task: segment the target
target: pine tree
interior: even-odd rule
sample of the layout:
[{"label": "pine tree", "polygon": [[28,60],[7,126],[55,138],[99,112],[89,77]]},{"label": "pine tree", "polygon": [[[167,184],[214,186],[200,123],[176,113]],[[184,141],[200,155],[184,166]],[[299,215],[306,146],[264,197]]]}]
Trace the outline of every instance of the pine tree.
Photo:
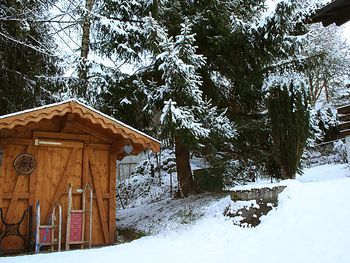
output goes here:
[{"label": "pine tree", "polygon": [[53,52],[54,46],[53,42],[48,35],[48,28],[39,20],[44,20],[47,6],[44,6],[41,1],[9,1],[0,4],[0,83],[0,114],[8,113],[40,105],[53,100],[53,92],[57,91],[54,81],[51,81],[50,76],[54,76],[58,71],[56,64],[57,60]]},{"label": "pine tree", "polygon": [[160,121],[163,126],[163,135],[168,138],[173,138],[175,145],[175,152],[180,190],[181,195],[185,196],[196,191],[189,162],[190,158],[190,151],[199,147],[199,143],[201,139],[208,138],[215,132],[219,132],[222,137],[230,138],[234,136],[233,128],[228,119],[218,113],[217,108],[211,107],[211,103],[205,103],[201,89],[201,79],[198,73],[198,69],[205,64],[205,60],[203,56],[196,54],[195,36],[191,31],[191,24],[187,18],[181,25],[180,35],[175,36],[175,39],[169,38],[162,46],[164,51],[156,57],[160,63],[158,69],[163,72],[162,77],[163,84],[150,92],[148,97],[152,99],[150,107],[155,106],[154,102],[163,101],[164,105]]},{"label": "pine tree", "polygon": [[[92,46],[95,52],[116,62],[133,63],[132,72],[122,73],[119,66],[102,70],[98,87],[105,91],[102,95],[104,108],[131,124],[143,129],[147,126],[157,130],[161,127],[163,135],[167,134],[176,142],[175,132],[179,132],[178,125],[193,122],[193,127],[199,132],[210,128],[203,124],[198,104],[204,105],[206,98],[219,109],[227,108],[227,115],[237,123],[239,138],[235,148],[227,146],[228,155],[247,160],[253,160],[263,166],[269,166],[276,162],[271,159],[269,134],[262,87],[264,80],[271,71],[290,65],[304,67],[304,61],[298,58],[302,37],[297,36],[306,32],[302,22],[305,6],[295,1],[279,1],[273,11],[268,13],[264,0],[258,1],[186,1],[182,0],[168,1],[143,1],[107,0],[99,6],[99,14],[96,18],[95,37]],[[181,46],[179,41],[185,17],[192,23],[191,30],[195,35],[190,46],[197,46],[193,54],[203,54],[207,59],[199,66],[178,51]],[[185,144],[198,151],[201,139],[209,136],[198,136],[184,129],[182,138],[186,138]],[[197,88],[190,88],[198,93],[187,98],[178,87],[185,87],[191,82]],[[157,118],[166,105],[165,110],[162,127]],[[129,109],[138,113],[134,115],[126,114]],[[170,120],[166,116],[177,117],[176,122]],[[207,147],[213,153],[217,152],[212,148]],[[225,148],[219,139],[221,145],[216,147]],[[274,171],[274,167],[267,168]],[[179,93],[181,98],[176,98]]]},{"label": "pine tree", "polygon": [[228,108],[228,115],[236,124],[238,135],[234,143],[234,148],[228,149],[225,158],[219,157],[223,160],[237,158],[243,163],[249,163],[253,162],[255,166],[273,176],[277,175],[278,168],[270,150],[271,143],[267,121],[269,117],[265,112],[264,93],[262,89],[263,81],[272,69],[279,68],[281,64],[292,64],[297,63],[297,52],[300,47],[300,39],[296,36],[305,32],[305,29],[301,22],[300,7],[298,3],[287,1],[279,1],[274,10],[268,13],[263,1],[202,1],[197,5],[191,5],[197,11],[192,13],[195,21],[194,31],[197,35],[199,50],[211,61],[202,68],[201,73],[203,80],[203,93],[213,100],[214,104]]},{"label": "pine tree", "polygon": [[[209,103],[211,107],[205,109],[202,91],[202,79],[199,73],[200,68],[206,63],[204,57],[196,54],[195,39],[189,20],[182,17],[177,20],[174,30],[163,19],[168,1],[161,2],[155,1],[151,4],[146,1],[120,1],[107,1],[101,12],[103,16],[97,24],[98,37],[105,40],[100,42],[99,52],[105,55],[144,66],[138,67],[133,75],[122,74],[116,69],[115,74],[108,79],[107,92],[101,96],[111,112],[134,126],[145,129],[146,123],[153,123],[153,127],[159,126],[161,120],[162,124],[160,129],[163,137],[175,144],[177,157],[178,173],[182,194],[186,196],[195,189],[189,162],[190,151],[199,147],[201,138],[208,138],[210,131],[209,125],[203,123],[203,119],[215,114],[211,111],[216,111],[217,123],[228,120],[223,117],[216,108]],[[139,113],[132,116],[125,114],[127,108]],[[158,116],[163,111],[161,118],[157,120],[154,116]],[[146,54],[146,61],[142,60]],[[221,129],[215,129],[216,133]],[[141,113],[140,109],[145,109]]]},{"label": "pine tree", "polygon": [[[113,89],[109,89],[112,100],[108,104],[120,111],[124,107],[132,107],[141,103],[153,106],[145,108],[144,114],[149,116],[157,115],[165,100],[171,102],[168,109],[189,106],[172,97],[167,97],[168,87],[164,83],[181,83],[175,67],[171,68],[171,57],[178,59],[178,54],[165,51],[175,49],[176,36],[179,36],[185,16],[193,23],[191,30],[196,36],[192,45],[199,47],[195,50],[208,59],[195,71],[198,80],[192,79],[194,83],[200,79],[199,89],[202,97],[208,98],[212,104],[220,109],[227,108],[227,114],[237,125],[241,139],[245,138],[246,142],[239,142],[232,152],[231,146],[228,155],[255,160],[263,165],[271,165],[269,148],[270,144],[266,122],[267,115],[260,113],[265,110],[262,86],[267,74],[273,69],[283,64],[299,63],[293,56],[301,45],[297,34],[305,32],[301,21],[300,6],[297,2],[279,1],[273,12],[267,14],[267,8],[264,0],[258,1],[185,1],[181,0],[169,1],[125,1],[119,0],[110,2],[104,16],[116,17],[114,27],[107,23],[102,35],[107,39],[102,46],[106,47],[107,53],[114,54],[125,61],[135,61],[143,66],[136,67],[134,76],[124,76],[122,82],[116,81]],[[118,100],[118,87],[126,87],[120,93],[131,103],[124,106],[115,105]],[[195,126],[201,123],[196,115],[187,114],[186,118],[193,121]],[[163,125],[163,133],[170,129],[177,131],[174,127]],[[159,68],[165,58],[169,63],[168,67]],[[266,140],[256,144],[252,137]],[[147,58],[144,64],[141,58],[145,54]],[[186,113],[192,108],[183,108]]]},{"label": "pine tree", "polygon": [[284,179],[290,179],[294,178],[300,164],[300,160],[309,134],[309,119],[308,104],[306,95],[305,86],[297,74],[293,74],[290,76],[282,75],[272,80],[268,85],[268,92],[269,92],[267,105],[271,124],[271,134],[273,145],[273,155],[274,159],[281,169],[281,177]]},{"label": "pine tree", "polygon": [[134,127],[148,132],[156,136],[158,128],[152,125],[154,117],[142,110],[147,103],[147,98],[140,80],[140,76],[151,79],[155,73],[150,73],[145,71],[148,65],[144,58],[150,54],[154,54],[152,48],[159,50],[157,36],[161,34],[162,29],[153,18],[149,15],[152,10],[152,4],[148,1],[105,0],[103,4],[97,4],[98,12],[93,27],[93,37],[91,47],[92,51],[97,54],[104,60],[110,61],[112,66],[107,67],[100,64],[99,69],[95,74],[98,81],[93,85],[100,88],[101,92],[96,97],[96,106],[105,112],[112,115]]}]

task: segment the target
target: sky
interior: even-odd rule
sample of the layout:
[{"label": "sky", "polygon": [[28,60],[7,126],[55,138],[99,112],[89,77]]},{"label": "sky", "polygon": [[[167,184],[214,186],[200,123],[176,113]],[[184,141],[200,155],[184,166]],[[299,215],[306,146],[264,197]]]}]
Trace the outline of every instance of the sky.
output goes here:
[{"label": "sky", "polygon": [[346,23],[339,28],[343,29],[343,33],[347,40],[350,45],[350,21]]}]

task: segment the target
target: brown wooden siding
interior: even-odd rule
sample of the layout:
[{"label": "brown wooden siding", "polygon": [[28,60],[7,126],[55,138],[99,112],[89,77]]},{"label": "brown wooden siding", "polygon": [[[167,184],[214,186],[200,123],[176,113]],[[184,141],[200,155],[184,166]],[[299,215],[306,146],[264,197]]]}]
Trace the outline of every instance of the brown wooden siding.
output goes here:
[{"label": "brown wooden siding", "polygon": [[[65,240],[67,205],[67,191],[69,183],[73,185],[73,208],[81,208],[81,195],[76,193],[76,189],[81,188],[87,183],[91,184],[94,191],[93,206],[93,236],[92,241],[93,245],[110,244],[114,242],[115,228],[115,166],[116,156],[109,151],[111,147],[107,144],[101,144],[101,140],[85,133],[77,134],[61,133],[55,133],[51,132],[35,131],[32,139],[24,139],[12,138],[2,139],[2,146],[4,153],[0,181],[0,204],[8,222],[17,222],[28,205],[32,205],[34,210],[36,200],[40,200],[41,208],[41,221],[47,224],[53,204],[58,200],[62,206],[63,214],[62,240]],[[37,161],[37,167],[31,175],[17,175],[13,167],[13,162],[17,155],[24,152],[31,153]],[[2,249],[17,249],[24,248],[21,239],[9,237],[2,242]],[[63,145],[57,146],[35,145],[35,139],[43,135],[46,140],[59,141]],[[27,232],[25,221],[20,231]],[[89,234],[86,229],[86,236]]]}]

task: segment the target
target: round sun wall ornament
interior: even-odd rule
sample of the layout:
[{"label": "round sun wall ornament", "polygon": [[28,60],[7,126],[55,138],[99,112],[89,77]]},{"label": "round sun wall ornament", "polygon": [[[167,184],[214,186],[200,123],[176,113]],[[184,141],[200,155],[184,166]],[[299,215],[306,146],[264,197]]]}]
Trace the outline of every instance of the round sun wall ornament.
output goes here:
[{"label": "round sun wall ornament", "polygon": [[21,153],[23,154],[19,154],[15,159],[13,165],[16,172],[21,175],[27,175],[31,173],[35,170],[36,166],[36,161],[33,155],[26,153]]}]

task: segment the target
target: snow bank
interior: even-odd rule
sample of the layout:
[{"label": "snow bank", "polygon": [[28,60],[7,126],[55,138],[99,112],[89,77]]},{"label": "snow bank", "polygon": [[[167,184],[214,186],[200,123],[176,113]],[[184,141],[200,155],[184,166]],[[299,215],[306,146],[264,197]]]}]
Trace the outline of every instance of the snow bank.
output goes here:
[{"label": "snow bank", "polygon": [[347,164],[325,164],[325,165],[313,167],[305,170],[304,174],[300,175],[297,175],[297,180],[301,181],[302,182],[314,182],[326,180],[330,180],[342,178],[346,177],[350,177],[350,170]]},{"label": "snow bank", "polygon": [[[125,229],[130,228],[150,234],[168,233],[172,231],[178,231],[189,226],[194,224],[198,219],[208,214],[215,214],[218,210],[222,214],[224,210],[229,204],[230,197],[222,199],[222,195],[207,194],[195,195],[185,199],[173,199],[169,197],[164,198],[156,202],[144,203],[134,207],[129,207],[126,209],[121,209],[117,211],[117,224],[120,229]],[[206,212],[208,208],[212,212]]]}]

